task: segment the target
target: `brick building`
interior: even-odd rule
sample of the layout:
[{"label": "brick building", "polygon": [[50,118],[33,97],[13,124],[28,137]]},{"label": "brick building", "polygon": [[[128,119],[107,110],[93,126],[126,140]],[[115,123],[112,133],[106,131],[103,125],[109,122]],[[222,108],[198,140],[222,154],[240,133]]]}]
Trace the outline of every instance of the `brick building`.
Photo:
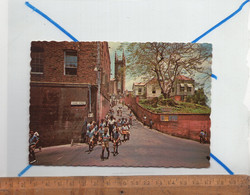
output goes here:
[{"label": "brick building", "polygon": [[39,132],[40,136],[40,142],[42,146],[66,144],[70,143],[73,138],[75,142],[80,140],[84,121],[99,120],[105,116],[109,109],[109,97],[110,65],[110,56],[107,42],[42,42],[38,41],[31,43],[31,64],[30,99],[30,129]]}]

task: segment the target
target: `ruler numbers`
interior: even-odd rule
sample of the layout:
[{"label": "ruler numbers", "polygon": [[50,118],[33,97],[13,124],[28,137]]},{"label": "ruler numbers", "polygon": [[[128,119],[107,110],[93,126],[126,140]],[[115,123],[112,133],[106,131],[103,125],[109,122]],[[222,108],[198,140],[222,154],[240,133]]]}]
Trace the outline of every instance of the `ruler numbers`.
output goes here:
[{"label": "ruler numbers", "polygon": [[21,178],[0,178],[0,195],[5,194],[12,194],[18,192],[23,193],[28,195],[28,192],[41,192],[45,193],[60,190],[61,194],[78,194],[81,192],[109,192],[113,192],[117,190],[122,193],[126,193],[132,189],[139,192],[141,190],[147,192],[154,189],[158,190],[162,189],[158,192],[167,193],[167,194],[181,188],[193,190],[189,187],[195,187],[195,189],[201,189],[201,187],[209,189],[215,188],[214,192],[219,189],[233,190],[241,190],[241,192],[250,191],[249,176],[208,176],[129,176],[121,177],[117,176],[111,177],[61,177]]}]

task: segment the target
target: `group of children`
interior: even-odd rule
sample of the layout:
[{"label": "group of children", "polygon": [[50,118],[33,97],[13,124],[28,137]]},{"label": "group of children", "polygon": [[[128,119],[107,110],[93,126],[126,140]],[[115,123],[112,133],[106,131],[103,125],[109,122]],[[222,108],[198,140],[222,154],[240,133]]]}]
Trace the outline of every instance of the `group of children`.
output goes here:
[{"label": "group of children", "polygon": [[[121,141],[125,141],[129,140],[130,136],[130,127],[131,127],[129,119],[123,118],[117,120],[112,114],[104,119],[102,119],[100,123],[93,121],[89,122],[87,125],[86,140],[85,140],[89,145],[89,152],[93,151],[94,146],[98,144],[98,143],[102,145],[102,148],[101,159],[104,160],[104,154],[105,148],[107,151],[107,156],[106,158],[108,159],[110,154],[109,147],[109,142],[113,142],[113,154],[114,156],[119,154],[118,151],[118,147],[121,143]],[[123,140],[121,140],[121,137],[123,137]]]}]

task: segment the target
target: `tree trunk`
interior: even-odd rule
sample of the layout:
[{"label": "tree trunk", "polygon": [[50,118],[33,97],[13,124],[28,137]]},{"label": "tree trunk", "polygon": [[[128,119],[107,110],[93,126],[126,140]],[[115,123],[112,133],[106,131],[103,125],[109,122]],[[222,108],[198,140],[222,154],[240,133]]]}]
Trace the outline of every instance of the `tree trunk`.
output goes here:
[{"label": "tree trunk", "polygon": [[169,94],[165,92],[162,92],[162,94],[164,98],[164,99],[169,98]]}]

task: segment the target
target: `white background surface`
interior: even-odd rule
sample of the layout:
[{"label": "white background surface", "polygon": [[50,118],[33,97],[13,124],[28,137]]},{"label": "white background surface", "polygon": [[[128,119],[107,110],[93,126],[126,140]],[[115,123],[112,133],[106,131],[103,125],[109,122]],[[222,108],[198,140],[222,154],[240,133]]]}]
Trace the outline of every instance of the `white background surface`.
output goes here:
[{"label": "white background surface", "polygon": [[[54,0],[34,0],[29,2],[57,22],[80,41],[143,41],[190,42],[236,10],[244,0],[188,0],[171,1],[167,0]],[[26,6],[24,0],[9,0],[9,9],[6,4],[7,0],[0,0],[0,14],[2,30],[1,35],[1,58],[0,85],[1,89],[0,102],[1,125],[0,134],[0,176],[15,176],[28,165],[28,157],[29,105],[30,42],[36,40],[45,41],[72,41],[69,38],[46,20]],[[249,134],[248,125],[248,111],[246,106],[250,101],[250,95],[246,96],[248,78],[247,55],[249,43],[247,26],[248,24],[249,2],[240,13],[203,38],[199,42],[213,43],[213,74],[217,75],[218,80],[212,79],[211,152],[224,163],[236,174],[249,174],[249,153],[248,138]],[[32,167],[23,176],[61,176],[106,175],[164,175],[197,174],[229,174],[217,163],[212,158],[210,168],[200,169],[172,168],[119,168],[75,167]],[[9,13],[8,29],[7,27],[7,9]]]}]

